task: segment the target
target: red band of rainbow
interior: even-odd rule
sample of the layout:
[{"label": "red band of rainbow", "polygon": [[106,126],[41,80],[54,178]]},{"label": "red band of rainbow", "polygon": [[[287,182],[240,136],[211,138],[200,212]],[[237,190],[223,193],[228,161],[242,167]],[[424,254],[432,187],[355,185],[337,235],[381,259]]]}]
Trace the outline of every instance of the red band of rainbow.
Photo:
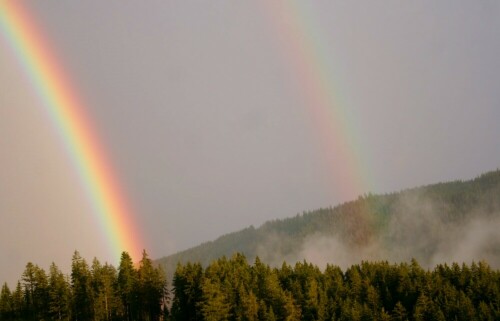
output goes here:
[{"label": "red band of rainbow", "polygon": [[5,38],[15,54],[25,73],[31,82],[40,99],[41,105],[56,128],[90,198],[96,217],[104,232],[111,254],[118,258],[122,251],[127,251],[135,259],[140,258],[143,244],[127,200],[121,189],[105,151],[101,145],[95,130],[91,125],[85,111],[84,105],[76,92],[51,48],[33,18],[20,0],[5,1],[0,1],[0,32]]},{"label": "red band of rainbow", "polygon": [[328,179],[334,183],[336,196],[344,200],[349,200],[370,191],[372,187],[364,161],[366,157],[361,158],[360,144],[355,126],[355,118],[340,95],[339,88],[333,66],[334,58],[325,46],[326,41],[335,41],[325,37],[323,30],[317,24],[317,19],[314,9],[314,1],[289,0],[285,1],[261,0],[264,12],[274,29],[281,56],[285,58],[291,71],[295,76],[295,84],[308,108],[308,112],[312,119],[313,125],[318,132],[318,138],[321,142],[321,148],[331,174]]}]

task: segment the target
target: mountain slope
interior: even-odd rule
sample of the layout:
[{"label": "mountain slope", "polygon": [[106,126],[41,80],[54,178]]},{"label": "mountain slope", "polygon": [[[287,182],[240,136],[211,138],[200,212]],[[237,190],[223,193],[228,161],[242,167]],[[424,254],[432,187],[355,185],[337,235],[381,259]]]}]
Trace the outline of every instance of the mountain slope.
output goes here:
[{"label": "mountain slope", "polygon": [[280,265],[285,259],[288,263],[305,259],[321,266],[328,262],[344,267],[365,260],[380,260],[399,261],[417,258],[425,267],[444,261],[468,261],[486,259],[495,267],[500,267],[500,237],[497,232],[500,227],[500,171],[496,170],[482,175],[470,181],[457,181],[424,186],[386,195],[367,195],[332,208],[320,209],[285,219],[270,221],[257,228],[251,227],[222,236],[215,240],[157,260],[170,273],[174,270],[177,262],[195,261],[207,265],[213,260],[222,256],[229,256],[236,252],[241,252],[252,261],[257,255],[266,263]]}]

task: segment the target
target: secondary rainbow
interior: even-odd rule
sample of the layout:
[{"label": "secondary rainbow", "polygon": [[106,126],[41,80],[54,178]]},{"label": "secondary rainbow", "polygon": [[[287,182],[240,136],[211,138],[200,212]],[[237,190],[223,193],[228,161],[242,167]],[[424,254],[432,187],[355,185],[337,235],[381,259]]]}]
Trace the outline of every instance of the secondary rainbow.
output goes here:
[{"label": "secondary rainbow", "polygon": [[287,60],[297,88],[302,95],[304,103],[307,107],[322,146],[322,150],[330,171],[330,179],[334,181],[335,191],[341,199],[348,200],[368,192],[373,188],[366,165],[367,161],[366,156],[362,157],[360,141],[356,127],[356,116],[347,108],[340,91],[341,86],[336,80],[340,78],[334,67],[335,60],[334,53],[328,50],[325,42],[333,40],[324,36],[323,30],[317,23],[319,19],[314,7],[314,1],[301,1],[297,0],[283,1],[261,0],[264,12],[271,24],[283,57]]},{"label": "secondary rainbow", "polygon": [[137,225],[134,221],[131,209],[121,189],[110,162],[85,112],[85,106],[77,94],[64,70],[48,42],[41,32],[33,17],[19,0],[0,1],[0,30],[10,46],[40,99],[40,106],[44,108],[47,114],[61,138],[87,192],[97,218],[105,236],[111,255],[118,257],[122,251],[127,251],[134,259],[138,259],[143,247],[143,242],[137,230]]}]

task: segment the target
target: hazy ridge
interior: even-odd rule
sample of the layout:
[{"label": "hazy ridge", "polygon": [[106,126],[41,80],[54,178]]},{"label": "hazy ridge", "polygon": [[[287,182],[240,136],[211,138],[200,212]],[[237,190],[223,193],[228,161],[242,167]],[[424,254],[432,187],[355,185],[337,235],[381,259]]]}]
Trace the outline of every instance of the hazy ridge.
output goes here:
[{"label": "hazy ridge", "polygon": [[407,261],[414,257],[424,266],[431,266],[443,262],[466,262],[486,260],[495,268],[500,267],[500,236],[497,232],[500,228],[500,169],[480,175],[470,181],[455,181],[424,186],[384,195],[364,195],[355,200],[334,207],[315,210],[286,219],[269,221],[257,228],[251,227],[226,235],[192,248],[157,260],[171,274],[178,262],[199,262],[205,265],[222,256],[230,256],[236,252],[242,253],[251,261],[257,256],[270,265],[279,265],[285,260],[289,263],[304,260],[323,266],[329,263],[345,267],[367,260]]}]

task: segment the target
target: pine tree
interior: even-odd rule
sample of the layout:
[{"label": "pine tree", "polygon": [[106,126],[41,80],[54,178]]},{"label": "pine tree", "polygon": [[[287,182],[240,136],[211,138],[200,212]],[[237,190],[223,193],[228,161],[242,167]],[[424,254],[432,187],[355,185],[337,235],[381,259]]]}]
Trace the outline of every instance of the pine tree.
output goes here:
[{"label": "pine tree", "polygon": [[19,282],[18,280],[15,291],[12,294],[12,314],[13,318],[17,320],[21,319],[22,316],[24,311],[24,296],[21,284],[20,280]]},{"label": "pine tree", "polygon": [[414,316],[415,321],[424,321],[428,320],[431,314],[430,308],[431,304],[431,302],[426,295],[422,293],[418,298],[417,302],[415,307]]},{"label": "pine tree", "polygon": [[49,303],[49,288],[48,279],[46,273],[43,269],[36,266],[35,273],[35,279],[36,285],[34,291],[34,303],[36,314],[37,320],[43,320],[47,318],[48,314],[47,307]]},{"label": "pine tree", "polygon": [[92,285],[94,309],[95,319],[100,320],[107,321],[118,315],[120,311],[120,301],[116,294],[117,273],[115,268],[108,264],[102,265],[97,258],[94,258],[91,271],[92,279],[91,283]]},{"label": "pine tree", "polygon": [[166,299],[166,280],[163,271],[159,268],[154,267],[145,250],[144,249],[138,272],[138,283],[140,315],[139,320],[150,321],[159,319],[162,314],[162,310]]},{"label": "pine tree", "polygon": [[118,275],[118,284],[117,282],[118,289],[121,299],[124,310],[122,316],[123,320],[128,321],[136,320],[138,318],[137,314],[138,306],[137,302],[138,298],[137,297],[138,293],[136,288],[138,283],[137,276],[137,272],[133,265],[132,259],[127,252],[123,252],[121,256]]},{"label": "pine tree", "polygon": [[12,297],[11,292],[7,284],[8,283],[4,283],[1,290],[0,295],[0,320],[7,320],[11,318],[12,316],[13,309],[12,304]]},{"label": "pine tree", "polygon": [[201,303],[201,308],[203,315],[205,321],[222,321],[229,320],[231,307],[229,303],[227,292],[223,291],[221,283],[216,280],[213,280],[209,278],[204,278],[202,285],[202,296],[203,300]]},{"label": "pine tree", "polygon": [[258,313],[259,307],[258,303],[257,298],[252,291],[248,292],[244,289],[243,284],[239,288],[239,295],[241,304],[241,308],[238,312],[239,316],[237,318],[238,320],[247,321],[258,321]]},{"label": "pine tree", "polygon": [[459,298],[459,320],[463,320],[474,321],[475,319],[476,312],[473,304],[469,297],[466,296],[464,292],[460,291]]},{"label": "pine tree", "polygon": [[392,320],[397,321],[406,321],[407,319],[407,312],[403,305],[398,301],[394,308],[392,312]]},{"label": "pine tree", "polygon": [[390,265],[386,262],[378,263],[365,263],[351,267],[344,275],[340,269],[329,265],[323,273],[316,267],[306,262],[296,264],[293,269],[285,264],[280,268],[271,268],[258,260],[250,267],[243,255],[235,255],[229,260],[222,258],[213,262],[204,271],[200,264],[178,265],[173,282],[175,296],[173,301],[171,318],[168,318],[166,283],[163,271],[159,267],[155,267],[145,251],[136,270],[128,253],[123,253],[118,273],[112,265],[103,265],[95,258],[91,270],[77,252],[73,255],[71,274],[71,284],[54,263],[50,267],[48,278],[43,269],[31,263],[27,265],[13,293],[5,283],[0,292],[0,321],[54,320],[97,321],[155,321],[159,320],[184,321],[245,321],[268,320],[292,321],[305,320],[391,320],[396,321],[443,320],[500,320],[500,272],[489,268],[485,263],[473,264],[470,269],[465,265],[439,266],[433,271],[424,271],[415,261],[409,264]]},{"label": "pine tree", "polygon": [[392,320],[390,314],[386,312],[384,308],[382,308],[381,312],[380,310],[380,315],[379,320],[382,321],[390,321]]},{"label": "pine tree", "polygon": [[[293,297],[290,292],[286,294],[286,299],[284,307],[286,313],[284,319],[286,321],[297,321],[302,320],[301,317],[301,310],[299,306],[295,303]],[[324,314],[320,313],[319,312],[317,321],[321,320],[324,320],[323,315]]]},{"label": "pine tree", "polygon": [[318,312],[320,308],[319,305],[319,295],[318,284],[315,279],[311,276],[307,277],[307,282],[304,284],[305,288],[305,303],[303,306],[303,319],[307,321],[312,320],[318,320]]},{"label": "pine tree", "polygon": [[68,318],[70,314],[71,300],[71,295],[69,286],[64,275],[54,263],[52,263],[49,270],[49,290],[48,315],[51,320],[58,320],[60,321]]},{"label": "pine tree", "polygon": [[193,264],[189,263],[186,266],[179,264],[178,265],[174,274],[173,285],[174,294],[171,311],[172,320],[179,321],[194,321],[202,319],[202,313],[198,303],[202,301],[202,283],[203,269],[200,263]]},{"label": "pine tree", "polygon": [[91,275],[87,263],[80,255],[78,251],[75,251],[72,260],[71,281],[71,285],[73,296],[72,309],[73,313],[72,314],[75,319],[79,321],[88,321],[93,320],[94,316],[93,305],[93,296],[91,282]]},{"label": "pine tree", "polygon": [[479,320],[492,321],[494,320],[494,317],[489,306],[483,301],[481,301],[479,305],[478,314],[478,318]]},{"label": "pine tree", "polygon": [[45,315],[48,302],[48,283],[46,274],[44,270],[30,262],[26,266],[25,270],[23,273],[22,278],[24,289],[24,316],[29,319],[34,320],[43,319]]},{"label": "pine tree", "polygon": [[36,318],[36,310],[34,304],[34,291],[36,286],[35,275],[35,266],[32,262],[28,262],[24,271],[21,278],[23,283],[24,304],[23,311],[23,317],[33,320],[37,319]]}]

